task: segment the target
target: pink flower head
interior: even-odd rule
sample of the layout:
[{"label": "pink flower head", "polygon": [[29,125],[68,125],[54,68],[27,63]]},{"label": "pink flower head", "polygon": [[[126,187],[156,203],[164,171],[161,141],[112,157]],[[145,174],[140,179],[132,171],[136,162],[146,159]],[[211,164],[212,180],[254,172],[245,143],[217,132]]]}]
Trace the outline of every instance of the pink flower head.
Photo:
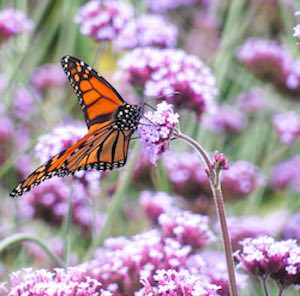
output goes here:
[{"label": "pink flower head", "polygon": [[174,200],[174,198],[164,192],[155,192],[145,191],[141,193],[140,198],[140,203],[147,217],[151,219],[154,223],[158,223],[158,217],[163,213],[164,213],[173,206]]},{"label": "pink flower head", "polygon": [[254,88],[239,94],[236,99],[237,106],[243,111],[249,113],[254,113],[258,111],[260,111],[265,107],[267,107],[267,105],[264,91],[258,88]]},{"label": "pink flower head", "polygon": [[194,250],[197,249],[202,248],[210,243],[216,239],[214,235],[209,228],[209,220],[207,216],[192,213],[187,211],[183,211],[176,209],[171,209],[163,213],[159,216],[158,221],[164,235],[166,236],[175,238],[179,243],[183,245],[187,245],[191,246]]},{"label": "pink flower head", "polygon": [[255,216],[243,216],[239,217],[228,217],[227,219],[231,240],[233,250],[237,250],[241,248],[240,242],[247,238],[255,238],[260,236],[267,235],[272,236],[276,234],[277,230],[279,230],[274,227],[279,226],[273,221],[269,221],[267,218],[265,219]]},{"label": "pink flower head", "polygon": [[269,79],[275,84],[280,87],[286,88],[291,70],[292,66],[292,58],[289,52],[285,48],[273,41],[255,38],[250,38],[238,49],[237,54],[238,59],[251,71],[259,77]]},{"label": "pink flower head", "polygon": [[213,166],[217,168],[219,170],[225,170],[229,169],[229,164],[228,160],[224,154],[217,151],[215,151],[214,156],[214,161]]},{"label": "pink flower head", "polygon": [[226,195],[228,199],[239,197],[243,197],[248,195],[260,187],[264,184],[264,178],[258,167],[257,167],[251,163],[244,161],[237,161],[232,163],[229,169],[223,172],[221,181],[222,183],[222,187],[224,191],[224,195]]},{"label": "pink flower head", "polygon": [[206,7],[213,1],[209,0],[149,0],[148,2],[149,8],[153,11],[160,12],[164,12],[182,7],[195,5],[197,4]]},{"label": "pink flower head", "polygon": [[28,268],[17,272],[13,272],[10,276],[8,287],[5,288],[6,295],[31,295],[35,296],[44,295],[58,295],[73,296],[77,295],[96,296],[112,296],[112,294],[104,290],[100,282],[86,275],[85,271],[77,267],[69,267],[66,269],[61,269],[57,268],[53,271],[49,271],[45,269],[35,270]]},{"label": "pink flower head", "polygon": [[272,237],[264,236],[253,239],[245,239],[242,243],[242,250],[236,253],[236,257],[239,262],[239,267],[253,275],[261,277],[265,277],[269,276],[275,280],[281,287],[286,287],[290,285],[296,285],[300,283],[300,249],[297,245],[295,240],[280,241],[276,242]]},{"label": "pink flower head", "polygon": [[145,296],[149,295],[156,296],[177,296],[181,295],[202,296],[215,296],[219,295],[217,291],[220,287],[209,282],[204,276],[191,274],[189,271],[183,269],[179,271],[177,271],[170,269],[157,269],[152,279],[150,281],[148,278],[142,277],[141,281],[144,287],[134,295],[141,296]]},{"label": "pink flower head", "polygon": [[31,77],[31,82],[33,86],[40,90],[42,90],[52,86],[60,86],[64,85],[67,81],[66,76],[60,66],[55,64],[45,64],[35,69]]},{"label": "pink flower head", "polygon": [[296,156],[290,158],[284,161],[277,164],[272,168],[269,182],[269,186],[274,190],[282,190],[290,188],[291,189],[296,192],[300,192],[300,156],[296,154]]},{"label": "pink flower head", "polygon": [[96,228],[101,228],[104,220],[104,215],[100,213],[94,215],[90,200],[87,196],[91,194],[88,190],[84,183],[77,179],[73,180],[71,188],[65,183],[63,179],[56,178],[48,180],[32,190],[28,193],[26,198],[20,200],[21,204],[21,216],[24,218],[36,218],[41,219],[53,225],[60,225],[68,211],[68,199],[72,194],[71,198],[72,218],[73,223],[79,227],[85,235],[90,236]]},{"label": "pink flower head", "polygon": [[285,144],[293,144],[295,140],[299,137],[300,137],[300,118],[296,112],[292,111],[284,113],[278,114],[273,117],[273,124],[279,136],[281,141]]},{"label": "pink flower head", "polygon": [[218,133],[225,132],[229,132],[233,133],[235,132],[239,132],[246,128],[248,124],[248,120],[246,116],[243,112],[232,106],[228,105],[224,105],[219,107],[218,107],[216,111],[212,114],[205,118],[204,123],[209,129],[213,131]]},{"label": "pink flower head", "polygon": [[80,30],[82,34],[87,35],[94,39],[96,41],[109,41],[114,40],[119,33],[125,26],[128,21],[133,15],[133,10],[131,6],[123,1],[117,0],[102,0],[104,1],[91,0],[82,6],[79,11],[75,18],[75,22],[81,24]]},{"label": "pink flower head", "polygon": [[176,44],[178,31],[175,25],[169,23],[166,19],[159,15],[151,14],[143,15],[137,19],[131,20],[120,33],[114,43],[116,50],[131,49],[138,47],[144,47],[151,46],[163,48],[174,47]]},{"label": "pink flower head", "polygon": [[300,24],[296,25],[293,29],[293,36],[299,39],[300,39]]},{"label": "pink flower head", "polygon": [[37,110],[37,103],[39,102],[40,98],[37,93],[30,89],[28,89],[24,87],[19,87],[15,92],[14,100],[13,105],[13,114],[19,119],[24,121],[24,119],[31,119],[32,121],[32,116]]},{"label": "pink flower head", "polygon": [[162,238],[158,231],[153,230],[135,236],[131,239],[120,238],[110,239],[104,243],[105,247],[98,250],[96,257],[93,261],[83,264],[83,267],[88,270],[88,273],[91,277],[95,278],[103,283],[103,287],[111,291],[115,296],[128,295],[132,295],[141,287],[140,278],[142,277],[151,278],[157,269],[169,269],[178,270],[184,266],[191,249],[187,246],[182,247],[177,241],[170,238]]},{"label": "pink flower head", "polygon": [[5,8],[7,9],[0,10],[0,42],[9,38],[29,31],[33,29],[33,25],[32,21],[27,18],[22,11],[17,10],[10,8]]},{"label": "pink flower head", "polygon": [[218,93],[215,78],[210,69],[200,60],[195,56],[189,55],[182,50],[176,49],[137,48],[122,58],[119,64],[121,69],[117,75],[139,90],[143,89],[146,96],[161,100],[165,100],[178,108],[185,108],[191,110],[196,113],[199,120],[203,113],[214,111],[214,99]]},{"label": "pink flower head", "polygon": [[179,115],[173,111],[173,106],[165,102],[163,102],[157,105],[157,111],[150,111],[146,113],[140,122],[138,132],[141,138],[143,149],[144,154],[148,157],[153,164],[157,161],[160,155],[168,149],[169,142],[173,135],[174,130],[176,126],[179,122]]}]

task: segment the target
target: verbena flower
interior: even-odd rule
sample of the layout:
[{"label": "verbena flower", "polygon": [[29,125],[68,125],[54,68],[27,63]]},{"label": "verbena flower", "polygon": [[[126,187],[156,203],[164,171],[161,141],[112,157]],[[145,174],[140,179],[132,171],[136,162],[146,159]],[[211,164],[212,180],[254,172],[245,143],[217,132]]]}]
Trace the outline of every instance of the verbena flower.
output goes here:
[{"label": "verbena flower", "polygon": [[153,11],[160,12],[164,12],[178,8],[186,6],[189,6],[197,4],[201,5],[205,7],[209,5],[212,1],[208,0],[148,0],[148,4],[149,8]]},{"label": "verbena flower", "polygon": [[258,88],[254,88],[239,94],[236,99],[236,104],[240,110],[241,110],[248,113],[254,113],[258,111],[260,111],[267,107],[268,107],[267,104],[265,96],[266,96],[263,90]]},{"label": "verbena flower", "polygon": [[300,117],[296,112],[292,111],[284,113],[282,113],[278,114],[273,117],[273,124],[275,128],[275,129],[279,136],[281,141],[285,144],[293,144],[298,137],[300,137]]},{"label": "verbena flower", "polygon": [[158,217],[163,213],[164,213],[173,206],[174,202],[174,198],[164,192],[157,192],[143,191],[140,196],[139,200],[144,212],[149,219],[155,223],[159,222],[158,221]]},{"label": "verbena flower", "polygon": [[[206,173],[204,168],[199,161],[199,157],[194,153],[167,153],[163,158],[163,162],[174,190],[178,194],[189,199],[194,200],[205,197],[210,196],[210,191]],[[246,197],[256,189],[262,186],[264,182],[263,176],[259,169],[254,165],[245,161],[237,161],[231,163],[228,170],[223,171],[221,182],[225,200],[231,200],[237,198]],[[208,204],[204,208],[209,209]],[[196,208],[196,204],[194,204],[194,209]]]},{"label": "verbena flower", "polygon": [[239,217],[228,217],[227,219],[228,227],[230,234],[232,246],[233,250],[237,250],[241,248],[240,242],[246,238],[255,238],[263,235],[274,236],[278,230],[278,223],[274,223],[274,219],[271,220],[266,218],[262,218],[255,216],[243,216]]},{"label": "verbena flower", "polygon": [[109,41],[114,40],[119,33],[125,26],[128,21],[133,15],[133,10],[131,6],[122,1],[118,0],[104,0],[102,1],[92,0],[83,5],[80,9],[78,14],[75,17],[75,22],[80,24],[80,30],[82,34],[87,35],[94,39],[96,41]]},{"label": "verbena flower", "polygon": [[0,10],[0,42],[6,40],[11,37],[30,31],[33,27],[33,22],[25,16],[25,15],[22,11],[16,10],[12,8],[6,8],[2,10]]},{"label": "verbena flower", "polygon": [[141,120],[138,129],[138,133],[141,138],[143,148],[143,152],[149,159],[152,163],[156,163],[156,162],[160,155],[168,149],[169,142],[173,135],[174,129],[179,122],[179,115],[173,111],[173,106],[166,103],[167,102],[163,102],[157,105],[157,110],[147,112]]},{"label": "verbena flower", "polygon": [[28,193],[26,198],[20,200],[21,207],[20,210],[22,218],[36,218],[41,219],[52,225],[60,225],[63,221],[68,211],[68,199],[71,198],[72,219],[73,223],[79,227],[85,235],[90,236],[96,228],[100,228],[103,224],[104,218],[103,214],[99,213],[94,214],[92,202],[87,196],[92,194],[87,189],[83,183],[77,180],[72,180],[72,186],[67,185],[63,179],[55,178],[43,183]]},{"label": "verbena flower", "polygon": [[295,240],[280,241],[276,242],[272,237],[263,236],[253,239],[245,239],[242,243],[242,250],[236,253],[236,257],[239,262],[239,267],[253,275],[264,278],[267,277],[271,277],[280,287],[284,288],[290,285],[298,285],[300,282],[300,249],[297,245]]},{"label": "verbena flower", "polygon": [[[218,295],[223,296],[230,296],[227,269],[225,259],[223,252],[219,251],[202,251],[201,253],[197,253],[188,257],[186,267],[191,274],[201,276],[209,282],[214,285],[218,286]],[[246,285],[246,276],[236,271],[237,284],[239,289],[242,290]]]},{"label": "verbena flower", "polygon": [[194,12],[193,14],[191,27],[185,35],[185,47],[189,53],[194,54],[206,60],[210,57],[215,54],[219,46],[220,41],[221,21],[216,15],[208,14],[204,11],[200,11],[198,12]]},{"label": "verbena flower", "polygon": [[100,282],[86,275],[85,271],[77,267],[69,267],[66,269],[55,268],[54,271],[49,271],[45,269],[35,270],[28,268],[15,272],[10,275],[9,281],[7,287],[2,287],[2,291],[6,293],[6,295],[30,295],[34,296],[45,295],[60,295],[73,296],[77,295],[96,296],[96,295],[103,296],[108,296],[112,295],[111,293],[102,288],[102,286]]},{"label": "verbena flower", "polygon": [[164,235],[168,237],[172,237],[182,245],[187,245],[191,246],[195,250],[204,247],[210,243],[215,240],[215,236],[209,228],[209,221],[208,216],[197,214],[192,213],[188,211],[183,211],[174,208],[167,211],[163,213],[158,217],[158,221]]},{"label": "verbena flower", "polygon": [[184,266],[191,249],[187,246],[182,247],[177,241],[170,238],[162,238],[158,232],[153,230],[135,236],[131,239],[120,238],[110,239],[104,242],[104,248],[98,250],[96,254],[96,258],[90,262],[84,263],[83,268],[87,269],[89,275],[103,283],[103,287],[109,290],[116,296],[127,295],[131,295],[141,287],[140,277],[150,277],[159,269],[168,269],[179,270]]},{"label": "verbena flower", "polygon": [[64,85],[67,81],[66,76],[60,65],[54,64],[45,64],[35,69],[32,74],[30,80],[32,85],[36,88],[40,90],[42,90],[52,86],[60,86]]},{"label": "verbena flower", "polygon": [[178,31],[175,25],[169,23],[166,19],[159,15],[151,14],[141,15],[138,19],[132,19],[125,27],[120,33],[115,41],[113,42],[114,46],[117,50],[132,49],[138,47],[144,47],[151,46],[163,48],[174,47],[176,44]]},{"label": "verbena flower", "polygon": [[216,85],[216,81],[210,69],[200,60],[195,56],[189,55],[182,50],[176,49],[137,48],[122,58],[119,63],[120,69],[118,76],[126,82],[133,86],[139,91],[144,91],[145,95],[160,100],[165,100],[169,103],[173,104],[176,108],[185,108],[193,111],[199,119],[204,112],[210,112],[214,110],[214,99],[218,93]]},{"label": "verbena flower", "polygon": [[228,105],[223,105],[218,107],[215,113],[209,116],[204,119],[204,125],[214,132],[220,133],[221,132],[239,132],[247,127],[248,123],[247,116],[243,112],[232,106]]},{"label": "verbena flower", "polygon": [[282,238],[285,239],[295,239],[299,241],[300,239],[300,230],[298,224],[299,226],[300,220],[300,213],[298,212],[296,212],[288,218],[288,219],[285,226],[284,227],[282,233]]},{"label": "verbena flower", "polygon": [[[293,36],[300,40],[300,24],[297,24],[293,29]],[[298,11],[294,14],[297,16],[298,16],[300,15],[300,11]],[[299,48],[299,43],[297,44],[298,46]]]},{"label": "verbena flower", "polygon": [[298,87],[298,83],[297,79],[293,73],[293,60],[290,54],[287,49],[278,44],[274,41],[267,40],[255,38],[250,38],[238,49],[237,54],[238,59],[251,71],[259,77],[262,78],[271,80],[274,84],[280,88],[289,90],[293,90]]},{"label": "verbena flower", "polygon": [[271,172],[270,176],[269,185],[272,190],[282,190],[290,188],[291,189],[296,192],[300,192],[300,155],[296,155],[292,157],[275,165],[271,168]]},{"label": "verbena flower", "polygon": [[144,296],[148,295],[159,296],[161,295],[166,296],[179,296],[183,295],[198,296],[210,296],[219,295],[217,292],[219,287],[209,282],[205,277],[198,275],[193,275],[188,271],[183,269],[179,271],[177,271],[170,269],[160,269],[155,272],[154,276],[150,279],[146,277],[142,277],[141,281],[144,287],[144,288],[136,293],[137,296]]},{"label": "verbena flower", "polygon": [[30,119],[31,120],[32,120],[32,116],[37,110],[37,103],[39,102],[40,98],[37,93],[30,89],[23,87],[19,87],[15,92],[13,104],[13,115],[17,118],[22,121]]}]

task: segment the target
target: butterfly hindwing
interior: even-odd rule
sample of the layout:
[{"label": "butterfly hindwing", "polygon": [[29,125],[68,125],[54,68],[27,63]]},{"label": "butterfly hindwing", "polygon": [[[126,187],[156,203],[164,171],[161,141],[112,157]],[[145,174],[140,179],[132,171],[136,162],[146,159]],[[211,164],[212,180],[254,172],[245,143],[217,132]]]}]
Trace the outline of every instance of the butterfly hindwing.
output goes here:
[{"label": "butterfly hindwing", "polygon": [[30,190],[45,180],[57,175],[61,177],[68,175],[73,174],[77,171],[94,169],[104,171],[124,166],[126,162],[129,143],[129,139],[125,133],[117,129],[113,129],[110,124],[109,126],[96,132],[88,134],[70,147],[56,155],[47,162],[34,171],[31,175],[18,185],[10,194],[13,197],[19,196]]},{"label": "butterfly hindwing", "polygon": [[74,57],[66,56],[61,59],[61,64],[73,87],[79,99],[79,102],[84,113],[87,125],[90,131],[93,131],[102,127],[103,123],[110,120],[117,110],[124,102],[124,101],[118,92],[114,89],[112,85],[107,81],[98,73],[88,65],[82,61]]}]

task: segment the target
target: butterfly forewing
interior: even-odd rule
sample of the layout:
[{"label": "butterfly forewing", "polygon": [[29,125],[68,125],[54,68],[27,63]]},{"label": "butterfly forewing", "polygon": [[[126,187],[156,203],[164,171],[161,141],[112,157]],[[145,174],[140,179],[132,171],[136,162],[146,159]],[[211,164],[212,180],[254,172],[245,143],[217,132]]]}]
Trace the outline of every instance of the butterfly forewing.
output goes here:
[{"label": "butterfly forewing", "polygon": [[103,123],[111,119],[116,110],[124,103],[124,101],[118,92],[98,73],[88,65],[76,58],[70,56],[66,56],[61,59],[61,64],[73,87],[79,99],[79,102],[84,113],[86,122],[89,129],[92,131],[102,127]]}]

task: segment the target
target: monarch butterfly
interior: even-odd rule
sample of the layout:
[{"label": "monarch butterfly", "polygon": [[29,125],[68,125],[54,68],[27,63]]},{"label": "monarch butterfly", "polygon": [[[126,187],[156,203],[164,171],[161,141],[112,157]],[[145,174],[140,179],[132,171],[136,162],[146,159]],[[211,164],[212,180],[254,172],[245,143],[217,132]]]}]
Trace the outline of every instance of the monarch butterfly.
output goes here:
[{"label": "monarch butterfly", "polygon": [[71,146],[53,157],[48,161],[39,167],[15,188],[9,195],[13,197],[20,196],[33,188],[45,180],[57,175],[61,177],[68,175],[73,174],[77,171],[94,169],[102,171],[115,169],[124,166],[126,162],[129,143],[131,136],[137,128],[140,119],[143,113],[143,106],[133,105],[127,103],[108,81],[88,65],[75,57],[66,56],[61,59],[61,64],[73,87],[78,97],[81,108],[83,111],[88,130],[87,134],[81,139]]}]

